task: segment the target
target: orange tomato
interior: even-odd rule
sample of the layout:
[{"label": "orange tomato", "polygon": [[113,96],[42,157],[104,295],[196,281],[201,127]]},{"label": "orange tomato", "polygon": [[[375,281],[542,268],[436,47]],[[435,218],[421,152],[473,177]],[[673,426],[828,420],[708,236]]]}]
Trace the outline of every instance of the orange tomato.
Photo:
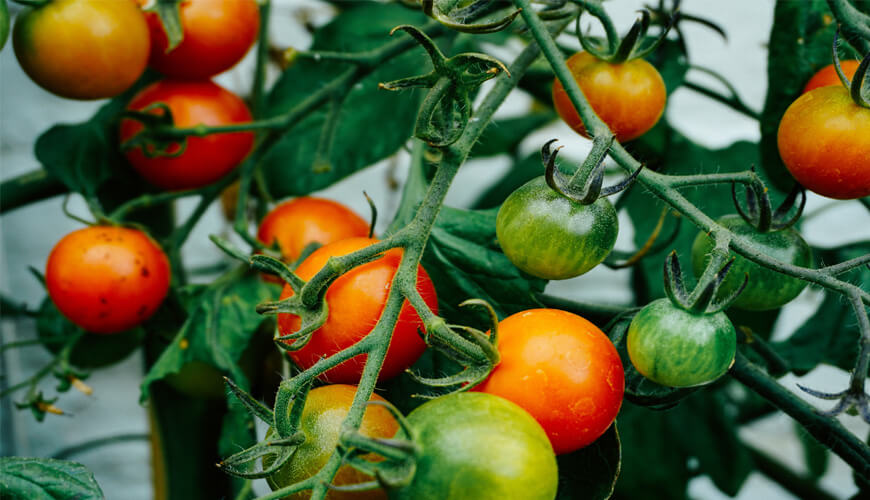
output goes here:
[{"label": "orange tomato", "polygon": [[[570,57],[566,62],[569,69],[595,112],[608,126],[619,142],[631,140],[645,133],[655,125],[663,113],[666,100],[666,90],[664,82],[656,69],[646,61],[638,59],[616,64],[600,60],[587,52],[579,52]],[[552,93],[555,108],[563,120],[574,130],[585,137],[589,137],[579,116],[561,82],[555,78]]]},{"label": "orange tomato", "polygon": [[[804,94],[817,88],[827,86],[842,85],[834,65],[830,64],[817,72],[813,76],[807,83],[802,92]],[[843,72],[847,78],[851,79],[854,75],[861,61],[853,60],[845,60],[840,62]]]},{"label": "orange tomato", "polygon": [[[194,189],[213,183],[234,169],[253,148],[254,136],[252,132],[234,132],[208,135],[203,137],[188,136],[186,150],[178,156],[159,156],[148,158],[139,147],[126,151],[126,157],[138,172],[149,182],[161,188],[171,190]],[[162,102],[169,106],[175,126],[181,128],[199,125],[216,126],[250,122],[252,117],[245,103],[236,95],[209,81],[183,81],[163,80],[146,87],[131,100],[128,109],[141,110],[152,104]],[[141,122],[131,119],[123,119],[120,126],[120,139],[122,144],[143,129]],[[162,114],[160,110],[155,109],[153,114]],[[175,146],[175,152],[181,146]]]},{"label": "orange tomato", "polygon": [[[327,289],[325,299],[330,310],[326,323],[313,333],[308,343],[300,350],[287,352],[289,356],[303,369],[310,367],[323,357],[327,357],[355,344],[369,334],[379,319],[386,303],[393,279],[403,253],[401,249],[394,249],[384,253],[379,259],[357,267],[335,280]],[[425,350],[425,344],[417,332],[424,325],[415,311],[406,300],[402,307],[379,378],[385,380],[394,377],[413,364]],[[310,279],[325,265],[329,257],[346,255],[378,241],[370,238],[351,238],[328,244],[316,250],[297,267],[296,272],[304,281]],[[357,356],[327,371],[323,377],[330,382],[358,383],[364,367],[365,356]],[[417,288],[427,305],[437,314],[437,300],[433,284],[424,269],[418,266]],[[278,314],[278,328],[282,335],[294,333],[300,328],[300,317],[289,313]],[[294,294],[291,286],[285,285],[280,299],[288,298]]]},{"label": "orange tomato", "polygon": [[498,326],[498,350],[502,359],[486,380],[473,390],[500,396],[517,404],[530,413],[545,430],[557,454],[567,453],[589,445],[608,429],[618,414],[624,394],[624,370],[617,351],[607,336],[596,326],[578,315],[555,309],[533,309],[514,314],[501,321]]},{"label": "orange tomato", "polygon": [[140,230],[110,226],[95,226],[77,230],[67,235],[56,244],[47,261],[45,277],[48,294],[63,315],[80,327],[92,333],[116,333],[136,326],[153,314],[166,296],[170,282],[170,268],[168,259],[157,243]]}]

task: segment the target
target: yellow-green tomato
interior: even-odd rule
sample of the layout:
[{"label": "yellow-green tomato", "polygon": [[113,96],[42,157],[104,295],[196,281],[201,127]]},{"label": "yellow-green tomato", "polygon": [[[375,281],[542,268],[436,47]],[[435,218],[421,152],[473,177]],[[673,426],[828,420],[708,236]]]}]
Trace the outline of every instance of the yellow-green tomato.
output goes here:
[{"label": "yellow-green tomato", "polygon": [[505,254],[515,266],[529,274],[544,279],[554,280],[571,278],[585,273],[602,262],[614,246],[618,231],[618,221],[616,211],[607,199],[601,198],[588,205],[582,205],[556,192],[548,186],[544,177],[539,177],[518,188],[505,200],[497,215],[496,230],[499,243]]}]

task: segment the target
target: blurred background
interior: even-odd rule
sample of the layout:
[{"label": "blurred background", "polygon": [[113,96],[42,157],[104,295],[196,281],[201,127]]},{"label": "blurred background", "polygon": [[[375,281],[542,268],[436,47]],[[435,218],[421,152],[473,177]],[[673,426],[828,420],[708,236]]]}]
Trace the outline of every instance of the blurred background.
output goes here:
[{"label": "blurred background", "polygon": [[[50,416],[40,424],[28,413],[16,411],[9,397],[0,401],[0,455],[62,457],[79,461],[92,470],[108,498],[147,499],[152,497],[147,411],[138,403],[143,364],[139,351],[120,364],[94,372],[87,382],[95,391],[90,397],[71,390],[58,403],[68,415]],[[688,23],[683,27],[694,62],[713,67],[733,83],[739,94],[752,109],[761,109],[766,91],[766,47],[773,16],[773,0],[732,0],[728,2],[684,0],[683,12],[702,15],[719,23],[728,33],[727,43],[712,31]],[[0,178],[6,179],[39,167],[32,151],[37,136],[55,123],[84,121],[103,103],[63,100],[34,85],[20,69],[9,43],[0,54]],[[51,248],[61,236],[82,226],[61,214],[61,197],[18,209],[0,218],[0,290],[6,296],[35,308],[44,297],[44,291],[28,270],[28,265],[42,271]],[[690,139],[711,147],[722,147],[739,140],[757,140],[760,135],[757,122],[683,87],[670,96],[666,112],[671,124]],[[404,179],[409,157],[402,152],[316,194],[342,201],[363,215],[369,210],[361,191],[366,190],[377,203],[381,214],[378,230],[387,226],[400,197],[394,182]],[[870,215],[857,203],[836,202],[810,194],[802,233],[811,245],[831,246],[870,238]],[[311,40],[305,23],[320,24],[331,18],[331,6],[310,0],[273,0],[270,42],[277,47],[306,48]],[[547,293],[599,303],[629,304],[630,300],[629,271],[614,271],[601,266],[582,277],[548,285]],[[761,420],[742,430],[745,439],[799,472],[805,470],[803,452],[792,421],[782,414]],[[510,165],[506,156],[466,163],[447,197],[448,206],[466,207],[501,176]],[[222,256],[206,237],[213,233],[228,233],[230,229],[217,204],[212,206],[183,249],[187,265],[204,266],[218,261]],[[559,137],[566,158],[582,159],[590,145],[560,121],[530,136],[523,145],[524,154],[538,149],[545,140]],[[41,348],[7,350],[0,355],[0,373],[9,384],[44,364],[50,358]],[[773,339],[784,338],[816,310],[822,294],[810,287],[779,316]],[[822,366],[803,377],[787,376],[779,382],[798,394],[797,382],[824,391],[837,391],[846,385],[848,375],[839,369]],[[850,469],[834,455],[821,485],[843,499],[855,493]],[[785,499],[794,497],[759,474],[753,474],[737,498]],[[217,82],[243,96],[249,91],[252,79],[253,58],[251,53],[238,67],[216,78]],[[3,343],[34,338],[36,329],[33,320],[3,318],[0,327]],[[630,26],[643,2],[632,0],[609,1],[609,11],[622,32]],[[690,483],[690,496],[700,499],[726,498],[703,475]],[[513,95],[500,112],[500,117],[527,113],[531,103],[526,96]],[[622,217],[617,249],[632,249],[633,233],[628,217]],[[843,415],[840,421],[858,436],[866,436],[870,429],[857,417]],[[492,47],[492,52],[508,61],[520,46]],[[692,74],[693,80],[718,89],[722,85],[703,73]],[[76,445],[97,439],[107,439],[107,445],[79,451]],[[82,199],[72,198],[70,208],[75,214],[88,214]],[[181,216],[191,211],[194,200],[185,200],[176,207]],[[258,480],[255,491],[268,491],[264,482]],[[20,7],[10,4],[13,17]],[[49,379],[46,393],[54,392]]]}]

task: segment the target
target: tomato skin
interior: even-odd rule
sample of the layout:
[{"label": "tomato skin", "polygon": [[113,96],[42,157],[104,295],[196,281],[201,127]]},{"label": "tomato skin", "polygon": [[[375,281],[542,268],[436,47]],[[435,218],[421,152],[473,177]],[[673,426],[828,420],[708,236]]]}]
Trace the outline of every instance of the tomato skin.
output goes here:
[{"label": "tomato skin", "polygon": [[[357,389],[355,386],[339,384],[323,386],[311,390],[307,398],[300,422],[300,430],[304,433],[306,438],[288,462],[271,476],[266,479],[273,490],[304,480],[314,475],[326,464],[339,440],[343,422],[351,407]],[[398,424],[390,412],[382,406],[369,405],[366,409],[359,431],[366,436],[376,438],[392,438],[398,430]],[[327,500],[379,500],[387,498],[386,492],[381,489],[359,492],[344,492],[333,490],[326,495]],[[347,485],[372,481],[373,478],[355,469],[349,465],[345,465],[340,468],[333,481],[334,485]],[[310,498],[310,490],[285,497],[290,500],[302,500]],[[387,401],[379,395],[373,394],[369,401]],[[276,433],[270,428],[266,438]],[[264,459],[264,463],[268,466],[271,462]]]},{"label": "tomato skin", "polygon": [[820,195],[836,199],[854,199],[870,195],[870,109],[862,108],[853,102],[847,89],[841,86],[830,86],[816,89],[799,97],[786,111],[778,128],[778,147],[781,158],[793,177],[806,188]]},{"label": "tomato skin", "polygon": [[[181,155],[174,157],[167,156],[148,158],[139,147],[125,152],[127,159],[147,181],[163,189],[172,190],[194,189],[213,183],[234,169],[253,148],[254,136],[252,132],[235,132],[208,135],[204,137],[187,137],[187,147]],[[170,108],[175,126],[181,128],[199,125],[216,126],[250,122],[252,117],[245,103],[236,95],[209,81],[183,81],[163,80],[146,87],[131,100],[128,109],[140,110],[154,103],[163,102]],[[137,120],[123,119],[120,125],[120,142],[125,142],[144,128]],[[161,114],[161,110],[154,110],[153,114]]]},{"label": "tomato skin", "polygon": [[312,197],[301,197],[279,204],[264,217],[259,226],[257,236],[258,240],[269,246],[278,241],[282,254],[286,261],[293,262],[297,260],[306,246],[312,243],[326,244],[353,237],[366,237],[369,232],[369,224],[349,208],[337,202],[328,199]]},{"label": "tomato skin", "polygon": [[582,205],[563,196],[550,188],[543,177],[539,177],[518,188],[503,203],[497,215],[496,226],[497,237],[502,250],[515,266],[529,274],[544,279],[565,279],[584,274],[604,260],[614,246],[618,231],[618,221],[616,211],[607,199],[600,198],[590,205]]},{"label": "tomato skin", "polygon": [[32,80],[46,90],[62,97],[86,100],[114,97],[127,89],[145,72],[150,42],[147,25],[142,14],[132,0],[54,0],[42,7],[25,9],[17,17],[13,32],[14,51],[22,68]]},{"label": "tomato skin", "polygon": [[202,79],[221,73],[231,68],[242,59],[257,39],[260,21],[256,0],[186,0],[180,4],[180,16],[185,38],[172,51],[167,52],[168,40],[156,13],[147,12],[146,17],[151,36],[150,66],[166,76],[185,79]]},{"label": "tomato skin", "polygon": [[[781,274],[757,264],[741,256],[734,254],[735,260],[718,292],[719,297],[728,296],[741,286],[745,278],[745,273],[750,274],[747,286],[732,305],[740,309],[759,311],[776,309],[796,298],[808,283],[797,278]],[[717,222],[736,234],[750,239],[757,248],[765,254],[784,262],[807,268],[813,264],[812,250],[798,232],[791,228],[778,231],[761,233],[738,215],[729,215],[720,218]],[[693,243],[692,252],[692,266],[695,277],[700,277],[706,267],[708,255],[716,244],[705,232],[700,232]]]},{"label": "tomato skin", "polygon": [[[644,134],[656,124],[663,113],[667,96],[665,84],[657,70],[650,64],[642,59],[637,59],[622,63],[614,64],[603,61],[586,52],[577,52],[565,62],[595,112],[613,132],[617,141],[628,141]],[[590,137],[561,82],[555,78],[552,93],[555,108],[563,120],[573,129],[584,137]]]},{"label": "tomato skin", "polygon": [[425,403],[410,413],[406,419],[417,434],[417,441],[423,451],[417,462],[416,472],[411,483],[405,487],[388,491],[392,500],[495,500],[512,499],[535,500],[553,500],[556,496],[558,477],[556,460],[548,439],[538,423],[520,407],[500,397],[482,393],[454,393]]},{"label": "tomato skin", "polygon": [[138,230],[111,226],[95,226],[80,229],[68,234],[55,245],[47,261],[45,277],[48,294],[63,315],[71,321],[89,332],[107,334],[127,330],[143,322],[157,310],[168,292],[170,281],[170,268],[168,259],[160,247],[144,233]]},{"label": "tomato skin", "polygon": [[589,445],[604,433],[615,419],[621,406],[624,390],[624,371],[617,350],[606,335],[596,326],[578,315],[555,309],[533,309],[511,315],[500,322],[498,328],[498,345],[501,361],[486,380],[473,390],[500,396],[517,404],[531,414],[541,425],[548,435],[556,454],[567,453]]},{"label": "tomato skin", "polygon": [[732,323],[723,312],[705,315],[688,312],[676,306],[668,299],[658,299],[645,306],[633,319],[629,326],[627,341],[627,349],[632,363],[641,374],[654,382],[671,387],[691,387],[710,383],[726,373],[734,361],[736,350],[736,333]]},{"label": "tomato skin", "polygon": [[[394,249],[384,253],[381,258],[357,267],[337,279],[327,288],[326,299],[330,314],[325,324],[315,331],[307,344],[299,351],[289,351],[288,355],[303,369],[310,367],[320,359],[336,353],[362,340],[375,326],[386,303],[393,277],[401,260],[402,249]],[[415,310],[406,300],[401,309],[386,357],[379,375],[381,381],[394,377],[413,364],[425,350],[425,344],[417,332],[424,328]],[[295,271],[304,280],[310,279],[325,265],[329,257],[346,255],[375,243],[376,239],[362,238],[350,238],[322,246],[305,259]],[[357,356],[327,371],[322,377],[332,383],[358,383],[364,367],[366,356]],[[417,288],[427,305],[437,314],[437,301],[434,287],[426,271],[418,265]],[[301,322],[298,316],[288,313],[278,314],[278,327],[282,336],[298,331]],[[281,299],[293,296],[293,290],[286,284],[281,295]]]},{"label": "tomato skin", "polygon": [[[807,83],[802,92],[803,95],[814,89],[826,86],[841,86],[842,84],[836,72],[834,65],[830,64],[817,72],[813,76]],[[852,79],[860,63],[858,60],[844,60],[839,62],[844,74],[848,79]]]}]

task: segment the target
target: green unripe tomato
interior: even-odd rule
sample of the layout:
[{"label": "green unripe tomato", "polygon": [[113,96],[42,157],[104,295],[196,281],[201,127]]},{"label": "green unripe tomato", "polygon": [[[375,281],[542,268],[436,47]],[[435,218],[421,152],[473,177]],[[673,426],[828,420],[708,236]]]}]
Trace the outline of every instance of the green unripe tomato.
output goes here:
[{"label": "green unripe tomato", "polygon": [[[797,278],[781,274],[757,264],[741,256],[734,254],[736,258],[724,281],[719,288],[718,297],[727,296],[739,288],[745,279],[745,273],[749,273],[749,280],[746,287],[733,304],[736,308],[758,311],[776,309],[793,300],[806,287],[807,283]],[[728,215],[719,219],[717,222],[736,234],[750,239],[760,252],[784,262],[804,267],[812,266],[813,261],[811,249],[798,232],[791,228],[762,233],[755,228],[738,215]],[[711,251],[715,244],[712,238],[701,231],[695,239],[692,249],[692,266],[695,277],[700,277],[705,269]]]},{"label": "green unripe tomato", "polygon": [[516,267],[534,276],[550,280],[571,278],[585,273],[603,261],[613,248],[618,231],[618,221],[616,211],[608,200],[601,198],[589,205],[579,204],[554,191],[548,186],[544,177],[539,177],[520,187],[507,198],[498,212],[496,226],[498,240],[505,254]]},{"label": "green unripe tomato", "polygon": [[409,414],[408,421],[417,434],[417,442],[422,450],[412,482],[407,486],[388,492],[392,500],[499,500],[512,499],[535,500],[553,500],[556,496],[558,480],[557,463],[550,441],[541,426],[526,411],[506,399],[485,393],[454,393],[425,403]]},{"label": "green unripe tomato", "polygon": [[734,361],[736,350],[736,333],[732,323],[723,312],[712,314],[698,314],[687,311],[675,305],[668,299],[657,299],[639,311],[630,324],[627,339],[627,350],[632,363],[638,372],[654,382],[671,387],[690,387],[710,383],[726,373]]}]

